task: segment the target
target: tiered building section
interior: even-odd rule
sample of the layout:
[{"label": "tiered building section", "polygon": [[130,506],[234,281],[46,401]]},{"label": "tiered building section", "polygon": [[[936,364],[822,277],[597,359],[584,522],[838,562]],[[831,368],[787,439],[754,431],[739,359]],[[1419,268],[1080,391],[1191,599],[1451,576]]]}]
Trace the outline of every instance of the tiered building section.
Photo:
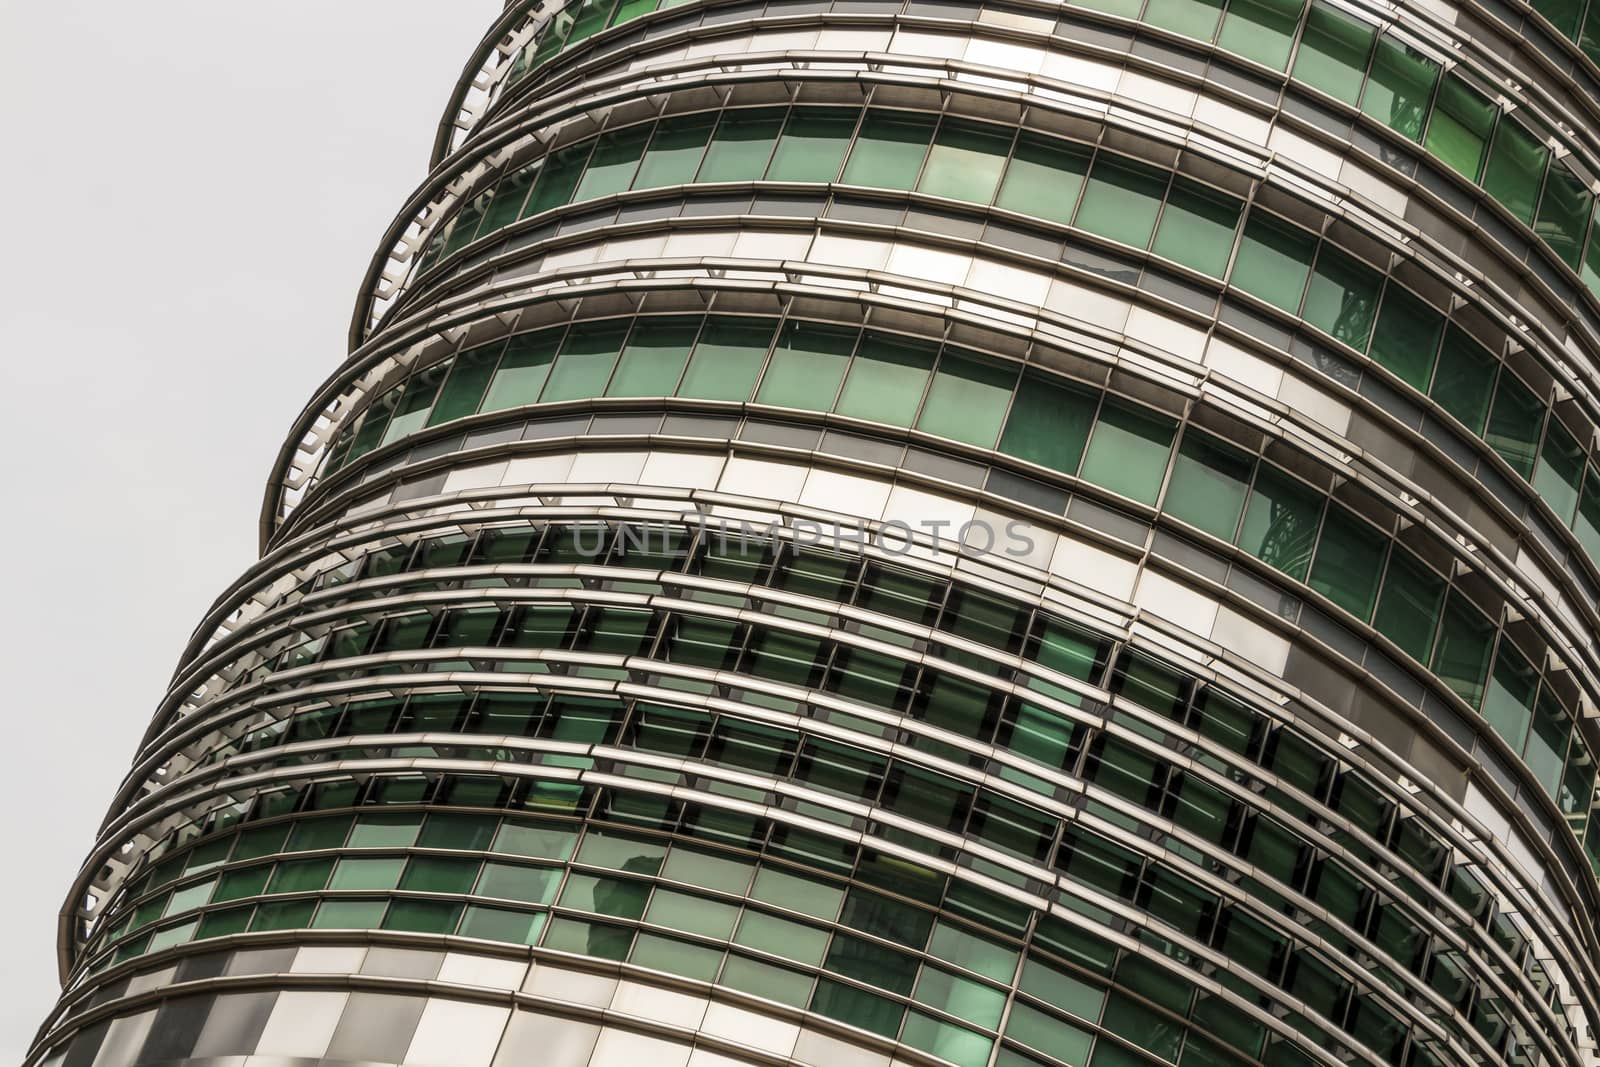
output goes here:
[{"label": "tiered building section", "polygon": [[1600,3],[1275,1],[583,0],[508,7],[469,65],[438,134],[432,171],[384,238],[356,310],[349,356],[296,421],[267,488],[260,562],[220,599],[190,644],[59,920],[63,995],[28,1062],[52,1067],[353,1062],[442,1067],[767,1065],[1018,1067],[1593,1067],[1600,1011],[1600,819],[1593,819],[1600,663],[1600,234],[1592,224],[1600,150]]}]

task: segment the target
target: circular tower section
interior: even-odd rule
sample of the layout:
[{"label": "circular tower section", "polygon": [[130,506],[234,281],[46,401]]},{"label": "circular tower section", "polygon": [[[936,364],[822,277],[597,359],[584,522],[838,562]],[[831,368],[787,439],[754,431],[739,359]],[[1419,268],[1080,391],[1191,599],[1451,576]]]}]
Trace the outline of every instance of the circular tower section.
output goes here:
[{"label": "circular tower section", "polygon": [[28,1061],[53,1067],[308,1060],[450,1067],[839,1064],[980,1067],[1593,1067],[1600,1010],[1594,712],[1600,685],[1600,234],[1590,234],[1600,156],[1600,7],[1318,1],[583,0],[508,6],[469,63],[439,127],[431,171],[383,237],[358,299],[347,358],[297,418],[274,468],[261,511],[262,556],[200,623],[59,919],[63,995]]}]

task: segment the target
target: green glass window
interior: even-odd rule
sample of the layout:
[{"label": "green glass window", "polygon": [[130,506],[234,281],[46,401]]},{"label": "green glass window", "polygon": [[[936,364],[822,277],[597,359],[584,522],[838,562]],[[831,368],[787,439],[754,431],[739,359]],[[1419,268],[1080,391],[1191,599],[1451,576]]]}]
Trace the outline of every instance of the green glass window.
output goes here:
[{"label": "green glass window", "polygon": [[248,905],[241,907],[210,911],[203,916],[197,935],[200,939],[226,936],[243,932],[247,929],[253,910],[253,906]]},{"label": "green glass window", "polygon": [[750,398],[773,336],[775,324],[773,320],[712,315],[706,321],[678,390],[678,396],[711,400],[744,401]]},{"label": "green glass window", "polygon": [[1297,580],[1305,579],[1322,512],[1324,498],[1320,493],[1264,464],[1259,471],[1241,527],[1239,546],[1249,553]]},{"label": "green glass window", "polygon": [[1593,195],[1583,181],[1561,161],[1550,168],[1534,229],[1560,258],[1575,270],[1579,268],[1593,205]]},{"label": "green glass window", "polygon": [[1560,789],[1556,798],[1558,806],[1580,837],[1583,825],[1587,820],[1594,791],[1596,767],[1581,734],[1573,733]]},{"label": "green glass window", "polygon": [[437,364],[410,375],[384,435],[382,444],[387,445],[422,428],[448,368],[448,364]]},{"label": "green glass window", "polygon": [[1365,350],[1373,325],[1380,280],[1371,269],[1325,243],[1319,252],[1306,297],[1302,315],[1307,322],[1357,350]]},{"label": "green glass window", "polygon": [[537,402],[554,359],[562,332],[560,328],[517,335],[511,339],[495,371],[482,405],[483,412],[490,412]]},{"label": "green glass window", "polygon": [[1091,1034],[1033,1006],[1019,1001],[1013,1006],[1005,1031],[1007,1037],[1056,1060],[1075,1067],[1082,1067],[1087,1063],[1091,1040]]},{"label": "green glass window", "polygon": [[334,866],[334,860],[330,858],[283,861],[277,865],[268,891],[274,894],[314,891],[323,889]]},{"label": "green glass window", "polygon": [[455,359],[426,424],[432,426],[476,413],[493,376],[504,345],[497,343],[483,346],[464,352]]},{"label": "green glass window", "polygon": [[489,862],[484,864],[476,892],[481,896],[533,903],[550,903],[561,872],[557,869],[525,866],[506,863]]},{"label": "green glass window", "polygon": [[1523,754],[1524,762],[1552,799],[1558,795],[1566,754],[1568,739],[1572,729],[1570,718],[1547,684],[1542,688],[1536,701],[1532,725]]},{"label": "green glass window", "polygon": [[1414,142],[1420,140],[1429,105],[1439,73],[1438,65],[1415,50],[1386,35],[1379,39],[1366,86],[1360,103],[1363,111]]},{"label": "green glass window", "polygon": [[1426,389],[1431,378],[1443,325],[1443,316],[1401,287],[1391,283],[1386,287],[1369,353],[1375,361],[1418,390]]},{"label": "green glass window", "polygon": [[1549,422],[1532,484],[1564,524],[1571,524],[1576,507],[1585,464],[1584,449],[1558,418],[1551,418]]},{"label": "green glass window", "polygon": [[1545,406],[1537,395],[1512,374],[1504,373],[1499,376],[1485,441],[1515,470],[1525,478],[1531,476],[1544,421]]},{"label": "green glass window", "polygon": [[1171,453],[1175,427],[1174,420],[1108,399],[1102,409],[1086,452],[1081,475],[1087,481],[1146,504],[1153,504],[1159,494]]},{"label": "green glass window", "polygon": [[288,901],[264,902],[256,907],[250,926],[251,932],[299,929],[307,927],[318,902],[313,899]]},{"label": "green glass window", "polygon": [[458,932],[462,936],[518,944],[533,944],[546,918],[545,914],[479,906],[468,906]]},{"label": "green glass window", "polygon": [[462,904],[443,901],[396,899],[391,905],[383,924],[383,929],[442,934],[453,933],[462,912]]},{"label": "green glass window", "polygon": [[910,1011],[907,1016],[900,1037],[902,1043],[929,1053],[958,1067],[986,1067],[993,1044],[992,1038],[917,1011]]},{"label": "green glass window", "polygon": [[906,113],[870,110],[863,120],[854,150],[850,154],[842,179],[847,184],[909,190],[915,185],[932,137],[934,120],[928,116]]},{"label": "green glass window", "polygon": [[1374,27],[1320,3],[1312,3],[1291,74],[1295,78],[1351,105],[1357,103],[1375,36]]},{"label": "green glass window", "polygon": [[1009,983],[1015,972],[1018,959],[1017,950],[971,933],[963,928],[942,921],[936,924],[928,951],[933,956],[945,963],[972,971],[999,982]]},{"label": "green glass window", "polygon": [[388,899],[366,900],[324,900],[318,908],[312,926],[319,929],[374,929],[380,926],[388,906]]},{"label": "green glass window", "polygon": [[[1580,270],[1580,275],[1583,282],[1592,292],[1600,293],[1600,237],[1592,237],[1585,252]],[[1597,11],[1600,11],[1600,5],[1597,5]]]},{"label": "green glass window", "polygon": [[1019,138],[996,200],[997,206],[1044,220],[1065,224],[1070,223],[1084,180],[1088,164],[1088,153],[1064,141],[1023,132]]},{"label": "green glass window", "polygon": [[476,193],[456,215],[441,254],[450,255],[474,240],[479,226],[493,196],[493,188]]},{"label": "green glass window", "polygon": [[942,124],[929,152],[918,189],[927,194],[988,205],[993,199],[1013,141],[1013,133],[1009,129],[980,123],[949,119]]},{"label": "green glass window", "polygon": [[1507,116],[1498,124],[1482,182],[1484,189],[1497,201],[1525,223],[1532,223],[1536,205],[1549,157],[1549,151],[1541,141]]},{"label": "green glass window", "polygon": [[576,835],[572,830],[561,827],[508,821],[502,824],[495,840],[494,851],[503,854],[564,860],[571,855]]},{"label": "green glass window", "polygon": [[898,1032],[905,1009],[898,1003],[863,991],[856,987],[826,979],[819,981],[809,1009],[830,1018],[892,1039]]},{"label": "green glass window", "polygon": [[626,958],[634,936],[633,928],[580,921],[557,917],[549,923],[542,943],[545,948],[585,955],[601,959],[621,960]]},{"label": "green glass window", "polygon": [[606,392],[607,396],[671,396],[675,391],[700,328],[701,320],[697,317],[686,318],[646,317],[636,321]]},{"label": "green glass window", "polygon": [[810,976],[745,957],[736,953],[730,953],[719,980],[720,984],[771,1000],[797,1007],[804,1007],[811,996],[812,980]]},{"label": "green glass window", "polygon": [[1422,663],[1428,662],[1445,586],[1445,582],[1406,551],[1397,547],[1392,552],[1373,624],[1378,631],[1393,641],[1406,653]]},{"label": "green glass window", "polygon": [[1375,605],[1379,580],[1387,548],[1387,538],[1338,504],[1329,507],[1323,526],[1309,580],[1311,587],[1364,622],[1369,618]]},{"label": "green glass window", "polygon": [[1478,181],[1498,113],[1496,106],[1453,74],[1447,74],[1442,80],[1429,122],[1425,143],[1427,150],[1470,181]]},{"label": "green glass window", "polygon": [[1024,372],[999,445],[1001,452],[1071,475],[1077,471],[1095,414],[1098,396],[1031,372]]},{"label": "green glass window", "polygon": [[171,916],[200,907],[208,903],[217,883],[214,878],[173,892],[168,899],[163,916]]},{"label": "green glass window", "polygon": [[1237,530],[1254,464],[1253,458],[1209,435],[1192,430],[1186,433],[1179,451],[1163,508],[1169,514],[1230,543]]},{"label": "green glass window", "polygon": [[628,324],[600,323],[579,323],[569,330],[541,395],[542,403],[601,396],[628,331]]},{"label": "green glass window", "polygon": [[1184,36],[1209,42],[1215,34],[1223,6],[1222,0],[1148,0],[1142,21],[1167,29]]},{"label": "green glass window", "polygon": [[652,897],[646,917],[646,922],[725,941],[731,936],[739,915],[738,906],[665,889],[658,889]]},{"label": "green glass window", "polygon": [[1017,382],[1018,372],[1014,366],[997,364],[976,355],[958,355],[957,350],[947,347],[941,357],[917,426],[926,432],[987,448],[994,446]]},{"label": "green glass window", "polygon": [[1231,278],[1233,285],[1291,313],[1298,313],[1316,243],[1312,236],[1297,228],[1276,220],[1257,210],[1249,215]]},{"label": "green glass window", "polygon": [[1433,663],[1434,672],[1456,693],[1471,706],[1477,707],[1484,694],[1484,685],[1495,634],[1495,626],[1457,590],[1452,590],[1443,615]]},{"label": "green glass window", "polygon": [[[620,25],[633,19],[657,10],[660,0],[622,0],[611,20],[611,26]],[[672,6],[669,2],[667,6]]]},{"label": "green glass window", "polygon": [[310,819],[298,822],[294,827],[288,851],[307,851],[338,847],[344,844],[352,823],[351,817],[345,816]]},{"label": "green glass window", "polygon": [[666,119],[659,122],[634,179],[633,189],[657,188],[693,182],[716,121],[716,115],[690,115]]},{"label": "green glass window", "polygon": [[804,877],[775,868],[765,867],[758,871],[751,893],[753,899],[826,921],[831,921],[837,916],[844,892],[836,886],[819,880]]},{"label": "green glass window", "polygon": [[1222,277],[1226,271],[1241,213],[1241,202],[1184,179],[1175,179],[1158,225],[1152,250],[1157,254],[1213,277]]},{"label": "green glass window", "polygon": [[1001,731],[1001,742],[1016,754],[1050,768],[1061,769],[1069,766],[1081,749],[1079,731],[1055,713],[1029,704],[1019,702],[1008,709]]},{"label": "green glass window", "polygon": [[840,414],[900,426],[910,426],[915,418],[928,382],[934,358],[934,350],[926,343],[868,331],[863,337],[844,383],[836,408]]},{"label": "green glass window", "polygon": [[826,931],[754,910],[746,910],[740,923],[734,942],[742,946],[784,957],[809,966],[820,966],[828,938]]},{"label": "green glass window", "polygon": [[858,330],[800,321],[791,321],[784,324],[756,398],[760,403],[811,410],[827,411],[832,408],[858,336]]},{"label": "green glass window", "polygon": [[354,459],[371,451],[378,446],[403,389],[402,383],[387,390],[371,403],[362,418],[349,449],[348,458]]},{"label": "green glass window", "polygon": [[582,176],[585,163],[595,142],[591,139],[564,148],[547,157],[537,183],[524,208],[523,217],[529,217],[569,203]]},{"label": "green glass window", "polygon": [[1600,63],[1600,6],[1591,3],[1586,11],[1578,37],[1578,42],[1585,55],[1593,61]]},{"label": "green glass window", "polygon": [[709,982],[715,979],[724,955],[721,950],[692,944],[677,939],[642,933],[638,937],[629,958],[630,963]]},{"label": "green glass window", "polygon": [[334,872],[329,888],[337,890],[384,890],[396,888],[406,861],[402,858],[355,858],[347,857],[340,860]]},{"label": "green glass window", "polygon": [[1070,623],[1042,614],[1037,621],[1032,639],[1027,649],[1027,656],[1045,668],[1085,681],[1096,681],[1102,673],[1109,648],[1105,641]]},{"label": "green glass window", "polygon": [[1229,4],[1217,41],[1220,48],[1253,60],[1275,70],[1283,71],[1287,64],[1305,0],[1235,0]]},{"label": "green glass window", "polygon": [[643,913],[650,886],[646,883],[583,875],[571,874],[568,878],[559,902],[561,906],[622,918],[639,919]]},{"label": "green glass window", "polygon": [[1580,543],[1592,559],[1600,560],[1600,468],[1590,465],[1587,469],[1584,486],[1573,527]]},{"label": "green glass window", "polygon": [[362,815],[353,827],[347,844],[347,848],[405,848],[413,845],[420,830],[421,815],[413,813]]},{"label": "green glass window", "polygon": [[698,182],[750,181],[763,178],[783,123],[783,110],[761,108],[726,112],[713,135],[698,175]]},{"label": "green glass window", "polygon": [[837,179],[859,114],[855,109],[837,108],[796,108],[791,113],[784,127],[766,175],[770,181],[832,182]]},{"label": "green glass window", "polygon": [[1499,366],[1491,353],[1473,340],[1458,327],[1451,325],[1446,329],[1430,396],[1474,434],[1482,434]]},{"label": "green glass window", "polygon": [[1110,158],[1102,156],[1096,162],[1090,173],[1076,220],[1078,226],[1112,240],[1141,249],[1148,246],[1167,183],[1167,175],[1148,168],[1128,163],[1112,162]]},{"label": "green glass window", "polygon": [[565,39],[564,46],[570,46],[604,29],[613,6],[614,0],[580,0],[573,18],[572,26]]},{"label": "green glass window", "polygon": [[1532,6],[1549,21],[1560,34],[1570,39],[1576,38],[1581,17],[1585,6],[1583,0],[1533,0]]},{"label": "green glass window", "polygon": [[710,760],[769,775],[780,775],[787,772],[795,745],[794,735],[790,732],[754,724],[741,723],[725,719],[718,724],[711,739],[707,755]]},{"label": "green glass window", "polygon": [[419,856],[411,859],[400,882],[401,888],[415,891],[458,894],[470,893],[478,877],[480,865],[477,860]]},{"label": "green glass window", "polygon": [[522,168],[500,181],[496,187],[493,199],[479,228],[480,234],[487,235],[512,224],[520,217],[529,192],[534,184],[539,172],[539,164],[535,163]]},{"label": "green glass window", "polygon": [[630,187],[652,131],[652,123],[643,123],[601,135],[597,141],[582,177],[573,195],[573,201],[582,201],[602,197],[626,190]]},{"label": "green glass window", "polygon": [[871,800],[876,797],[886,769],[886,761],[882,757],[851,746],[827,741],[812,740],[802,749],[794,771],[796,780],[822,790],[855,799]]}]

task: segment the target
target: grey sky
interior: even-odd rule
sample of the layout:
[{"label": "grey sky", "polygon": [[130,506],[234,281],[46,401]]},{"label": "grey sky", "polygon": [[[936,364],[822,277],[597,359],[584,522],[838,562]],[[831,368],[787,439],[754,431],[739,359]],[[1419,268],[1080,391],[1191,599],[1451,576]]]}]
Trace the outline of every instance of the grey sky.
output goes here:
[{"label": "grey sky", "polygon": [[16,1064],[58,991],[53,946],[55,914],[187,637],[210,602],[255,556],[255,524],[266,471],[295,413],[340,358],[357,284],[386,224],[425,171],[433,130],[460,67],[501,6],[499,0],[284,0],[271,4],[185,0],[122,4],[85,0],[0,0],[0,191],[7,210],[0,264],[0,452],[5,492],[0,547],[8,586],[0,633],[9,747],[0,793],[8,853],[0,878],[8,958],[0,973],[0,1060]]}]

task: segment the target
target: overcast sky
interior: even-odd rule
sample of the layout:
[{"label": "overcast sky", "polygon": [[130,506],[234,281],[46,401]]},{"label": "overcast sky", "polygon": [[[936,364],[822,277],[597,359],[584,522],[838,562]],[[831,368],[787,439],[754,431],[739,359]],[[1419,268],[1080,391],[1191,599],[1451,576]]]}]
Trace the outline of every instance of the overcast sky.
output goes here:
[{"label": "overcast sky", "polygon": [[256,520],[268,468],[295,414],[341,357],[357,286],[384,228],[425,172],[435,125],[463,63],[502,5],[499,0],[152,0],[136,4],[83,0],[0,0],[0,202],[7,212],[0,242],[0,466],[5,475],[0,550],[6,585],[0,635],[8,745],[0,789],[6,851],[0,881],[6,960],[0,971],[0,1060],[17,1064],[59,990],[53,946],[56,913],[188,636],[216,595],[256,557]]}]

